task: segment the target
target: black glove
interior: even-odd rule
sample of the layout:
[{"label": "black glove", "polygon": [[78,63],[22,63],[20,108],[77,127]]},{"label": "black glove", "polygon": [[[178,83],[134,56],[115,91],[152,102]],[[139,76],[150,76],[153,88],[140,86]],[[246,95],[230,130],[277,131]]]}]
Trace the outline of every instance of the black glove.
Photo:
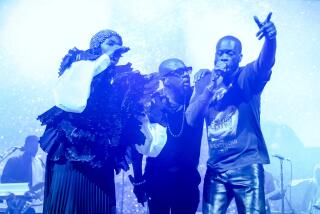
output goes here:
[{"label": "black glove", "polygon": [[112,60],[116,60],[120,58],[124,52],[125,53],[127,52],[131,49],[129,47],[121,46],[116,49],[110,54],[109,55],[109,56],[111,60],[112,62]]},{"label": "black glove", "polygon": [[144,207],[144,204],[147,200],[148,198],[146,193],[146,189],[145,180],[139,181],[135,181],[135,178],[134,180],[133,176],[130,175],[128,176],[130,181],[133,185],[134,186],[133,191],[137,199],[138,203],[141,203]]},{"label": "black glove", "polygon": [[59,70],[60,72],[59,71],[59,76],[61,76],[64,72],[65,70],[69,68],[74,61],[76,61],[77,55],[79,54],[80,50],[75,47],[74,48],[69,50],[68,52],[63,58],[61,62]]},{"label": "black glove", "polygon": [[80,54],[79,60],[95,60],[99,57],[101,56],[102,52],[100,47],[92,49],[89,49],[85,51],[81,51]]},{"label": "black glove", "polygon": [[60,65],[59,71],[59,76],[61,76],[64,72],[64,71],[70,67],[72,63],[77,61],[84,60],[96,60],[100,55],[101,57],[101,48],[99,47],[100,48],[89,49],[85,51],[77,49],[75,46],[74,48],[69,50],[68,52],[69,53],[64,56]]}]

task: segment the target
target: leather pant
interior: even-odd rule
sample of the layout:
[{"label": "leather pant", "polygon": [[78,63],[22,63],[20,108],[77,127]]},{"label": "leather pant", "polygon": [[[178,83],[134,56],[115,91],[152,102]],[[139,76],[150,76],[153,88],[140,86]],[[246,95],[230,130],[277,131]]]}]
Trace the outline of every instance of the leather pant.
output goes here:
[{"label": "leather pant", "polygon": [[261,214],[266,213],[265,207],[264,190],[264,170],[262,164],[253,164],[248,166],[228,170],[224,172],[217,172],[212,169],[208,168],[205,177],[203,195],[203,214],[215,214],[226,213],[229,204],[234,197],[239,214]]}]

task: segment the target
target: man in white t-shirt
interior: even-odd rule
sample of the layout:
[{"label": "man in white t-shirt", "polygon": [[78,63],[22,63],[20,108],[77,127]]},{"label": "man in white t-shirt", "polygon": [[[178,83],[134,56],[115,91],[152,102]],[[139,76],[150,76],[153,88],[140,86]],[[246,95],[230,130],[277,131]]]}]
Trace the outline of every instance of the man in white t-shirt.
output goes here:
[{"label": "man in white t-shirt", "polygon": [[[27,198],[31,198],[37,200],[42,200],[43,196],[44,180],[45,166],[43,161],[37,156],[38,150],[38,145],[39,139],[36,135],[31,135],[26,137],[24,146],[20,150],[24,152],[21,155],[9,158],[5,165],[1,179],[1,183],[28,183],[30,191],[26,192],[25,195]],[[7,201],[8,207],[8,211],[13,210],[18,210],[23,209],[23,205],[26,203],[22,203],[24,199],[14,198],[10,199],[10,197]],[[31,208],[23,213],[33,213],[32,208]],[[17,200],[17,199],[19,199],[19,204]]]}]

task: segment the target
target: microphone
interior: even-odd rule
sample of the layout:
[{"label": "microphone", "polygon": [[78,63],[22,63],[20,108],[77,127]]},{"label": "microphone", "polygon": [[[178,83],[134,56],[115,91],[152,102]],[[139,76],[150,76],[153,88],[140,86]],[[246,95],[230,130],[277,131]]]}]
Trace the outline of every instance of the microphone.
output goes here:
[{"label": "microphone", "polygon": [[225,73],[226,73],[228,69],[228,65],[227,62],[223,61],[219,61],[215,63],[214,69],[213,69],[216,74],[220,76],[221,76]]},{"label": "microphone", "polygon": [[15,146],[11,147],[4,152],[5,153],[0,154],[0,162],[10,155],[11,154],[17,150],[23,151],[24,147],[20,147]]},{"label": "microphone", "polygon": [[215,76],[222,76],[222,75],[225,71],[226,70],[218,69],[214,69]]},{"label": "microphone", "polygon": [[288,158],[286,158],[278,154],[273,154],[272,156],[277,158],[281,160],[292,161]]}]

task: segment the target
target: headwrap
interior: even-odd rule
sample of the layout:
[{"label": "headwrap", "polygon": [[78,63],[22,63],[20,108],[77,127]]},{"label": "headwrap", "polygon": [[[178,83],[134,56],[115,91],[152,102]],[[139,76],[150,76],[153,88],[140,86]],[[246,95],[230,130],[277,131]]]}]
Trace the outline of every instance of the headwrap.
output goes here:
[{"label": "headwrap", "polygon": [[107,29],[100,31],[93,36],[90,41],[90,49],[86,51],[82,51],[76,48],[70,49],[67,55],[64,56],[60,65],[59,72],[59,76],[61,76],[64,72],[64,71],[70,67],[72,63],[79,60],[77,57],[81,55],[82,55],[82,58],[94,60],[95,59],[99,56],[101,55],[101,51],[100,46],[106,39],[112,37],[110,36],[115,36],[119,38],[121,44],[122,46],[122,38],[117,32]]},{"label": "headwrap", "polygon": [[97,33],[91,38],[90,43],[90,49],[98,48],[106,39],[111,37],[112,36],[117,36],[120,40],[122,46],[122,39],[120,35],[116,32],[108,29],[104,30],[102,30]]}]

